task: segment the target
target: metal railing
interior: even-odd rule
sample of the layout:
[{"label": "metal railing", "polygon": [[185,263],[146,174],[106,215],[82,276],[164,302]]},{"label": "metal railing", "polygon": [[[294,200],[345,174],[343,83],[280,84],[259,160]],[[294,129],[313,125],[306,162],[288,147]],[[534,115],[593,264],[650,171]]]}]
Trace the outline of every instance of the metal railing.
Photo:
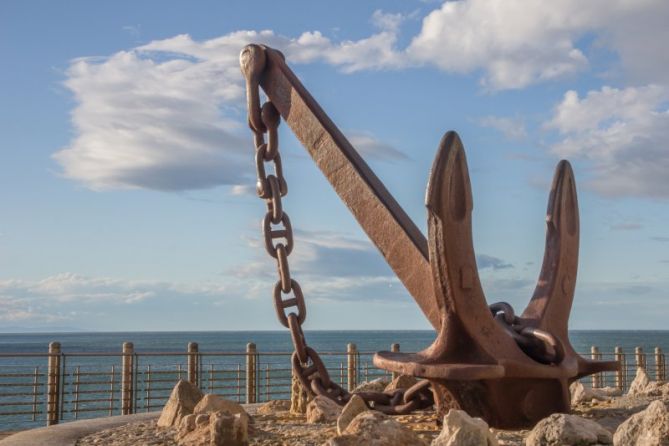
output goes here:
[{"label": "metal railing", "polygon": [[[249,403],[290,398],[292,375],[289,352],[259,352],[251,342],[243,352],[199,352],[197,344],[189,343],[186,352],[135,352],[131,343],[124,343],[120,353],[63,353],[58,343],[51,343],[48,354],[0,354],[0,430],[30,427],[40,423],[52,424],[76,419],[159,410],[165,403],[176,382],[182,378],[198,385],[205,393],[214,393],[235,401]],[[625,391],[634,378],[637,368],[644,367],[651,378],[661,382],[666,381],[666,357],[658,347],[649,355],[637,347],[633,353],[626,353],[618,346],[613,353],[601,353],[597,347],[592,347],[591,352],[583,355],[594,359],[619,361],[622,365],[620,372],[601,372],[581,380],[592,387],[615,387]],[[373,352],[358,352],[354,344],[349,344],[346,352],[326,352],[320,353],[332,377],[343,387],[351,390],[360,383],[382,377],[391,379],[391,374],[373,366],[371,359]],[[393,345],[391,350],[399,351],[399,345]]]},{"label": "metal railing", "polygon": [[[0,353],[0,430],[33,427],[41,422],[50,425],[77,419],[160,410],[165,403],[177,381],[184,379],[197,385],[206,393],[214,393],[238,402],[249,403],[290,398],[292,375],[289,352],[258,352],[251,343],[244,352],[199,352],[197,344],[191,342],[185,352],[135,352],[131,343],[124,343],[120,353],[64,353],[56,342],[49,344],[49,353],[38,354]],[[358,381],[391,375],[373,366],[371,362],[372,352],[359,352],[354,347],[347,352],[325,352],[321,354],[330,373],[344,387],[353,388]]]}]

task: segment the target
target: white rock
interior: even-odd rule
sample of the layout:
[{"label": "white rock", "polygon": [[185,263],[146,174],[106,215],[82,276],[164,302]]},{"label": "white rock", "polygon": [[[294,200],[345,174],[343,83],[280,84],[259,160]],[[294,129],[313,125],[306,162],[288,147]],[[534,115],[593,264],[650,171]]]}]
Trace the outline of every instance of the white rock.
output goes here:
[{"label": "white rock", "polygon": [[326,443],[327,446],[351,446],[355,445],[374,446],[424,446],[427,444],[411,430],[405,427],[390,417],[380,412],[368,410],[357,415],[346,428],[342,436],[333,438]]},{"label": "white rock", "polygon": [[529,434],[526,440],[526,446],[552,446],[575,445],[581,446],[612,443],[612,437],[611,433],[594,421],[574,415],[564,414],[553,414],[539,422]]},{"label": "white rock", "polygon": [[358,392],[383,392],[386,387],[389,383],[389,381],[382,378],[378,378],[371,381],[367,381],[360,384],[353,390],[353,393]]},{"label": "white rock", "polygon": [[431,446],[497,446],[498,442],[496,437],[490,430],[486,422],[480,418],[474,418],[468,415],[465,411],[459,410],[451,409],[444,418],[442,432],[432,441]]},{"label": "white rock", "polygon": [[599,389],[588,387],[584,385],[579,381],[576,381],[570,385],[571,401],[572,404],[577,404],[587,402],[594,400],[609,400],[609,395]]},{"label": "white rock", "polygon": [[651,381],[644,368],[640,367],[637,370],[636,375],[629,388],[628,395],[633,396],[660,396],[663,392],[663,386],[654,381]]},{"label": "white rock", "polygon": [[232,414],[243,414],[248,415],[242,406],[238,402],[227,400],[215,394],[206,394],[202,398],[194,408],[193,411],[194,414],[203,414],[221,411],[226,411]]},{"label": "white rock", "polygon": [[360,396],[353,394],[351,398],[348,403],[344,406],[337,420],[337,434],[342,435],[345,429],[356,416],[360,413],[369,410],[369,409],[364,401]]},{"label": "white rock", "polygon": [[324,396],[318,395],[307,405],[306,414],[307,423],[316,423],[335,422],[341,413],[342,409],[339,405],[332,400]]},{"label": "white rock", "polygon": [[157,425],[161,427],[178,426],[182,418],[187,415],[192,414],[194,409],[198,402],[202,399],[203,395],[199,388],[187,381],[181,380],[174,387],[168,400],[163,409]]},{"label": "white rock", "polygon": [[188,432],[184,432],[180,431],[177,439],[180,446],[248,446],[248,429],[247,418],[238,413],[233,415],[227,412],[221,411],[208,414],[202,414],[196,415],[196,426]]},{"label": "white rock", "polygon": [[629,418],[620,425],[615,432],[613,439],[614,445],[619,446],[665,446],[669,445],[669,412],[662,401],[656,400],[651,403],[645,410],[634,415]]},{"label": "white rock", "polygon": [[190,414],[183,417],[180,422],[178,428],[178,436],[184,436],[189,432],[195,429],[195,423],[197,415]]},{"label": "white rock", "polygon": [[407,389],[415,385],[418,381],[414,376],[408,375],[400,375],[389,383],[385,388],[383,392],[393,392],[399,389]]},{"label": "white rock", "polygon": [[636,375],[630,386],[628,391],[628,395],[640,395],[644,394],[646,389],[650,383],[650,380],[644,368],[639,367],[636,372]]},{"label": "white rock", "polygon": [[313,398],[312,393],[304,388],[297,376],[293,373],[291,384],[291,390],[290,413],[296,415],[304,415],[308,404]]},{"label": "white rock", "polygon": [[270,400],[258,408],[256,412],[259,415],[272,415],[278,412],[282,412],[289,411],[291,407],[291,401],[287,400]]},{"label": "white rock", "polygon": [[607,386],[607,387],[598,388],[597,390],[601,393],[609,397],[614,397],[621,396],[622,394],[622,390],[618,388],[614,387]]}]

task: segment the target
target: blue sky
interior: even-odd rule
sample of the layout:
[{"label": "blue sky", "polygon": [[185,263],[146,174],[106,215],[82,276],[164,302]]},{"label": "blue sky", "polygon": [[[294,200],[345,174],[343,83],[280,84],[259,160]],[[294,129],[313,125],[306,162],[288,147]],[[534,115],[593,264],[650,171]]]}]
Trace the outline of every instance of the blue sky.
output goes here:
[{"label": "blue sky", "polygon": [[[480,273],[489,302],[507,300],[520,311],[532,294],[543,255],[546,201],[554,166],[562,157],[571,160],[577,180],[581,218],[581,255],[571,328],[664,329],[669,319],[669,70],[669,4],[663,1],[527,1],[467,0],[458,2],[401,1],[339,2],[203,2],[69,2],[5,1],[0,4],[0,236],[0,330],[158,330],[279,329],[270,300],[276,267],[260,245],[259,222],[265,207],[253,194],[253,148],[245,120],[243,80],[237,62],[240,49],[249,42],[265,43],[283,50],[290,65],[338,126],[346,134],[418,226],[425,232],[424,188],[438,142],[445,131],[456,129],[465,143],[474,194],[474,238]],[[297,233],[291,268],[306,293],[309,312],[305,329],[429,329],[424,317],[290,131],[283,125],[280,134],[290,192],[285,204]]]}]

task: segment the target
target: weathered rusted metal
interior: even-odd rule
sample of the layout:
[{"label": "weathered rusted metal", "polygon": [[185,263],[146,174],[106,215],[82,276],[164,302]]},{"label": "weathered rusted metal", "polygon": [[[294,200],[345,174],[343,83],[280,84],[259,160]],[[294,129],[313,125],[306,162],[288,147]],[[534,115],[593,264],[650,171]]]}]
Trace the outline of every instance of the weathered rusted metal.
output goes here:
[{"label": "weathered rusted metal", "polygon": [[[256,151],[257,194],[266,201],[267,209],[262,225],[267,253],[276,259],[279,279],[274,286],[273,298],[279,322],[290,330],[295,351],[292,356],[293,371],[303,387],[318,395],[325,395],[340,404],[345,404],[351,397],[350,393],[332,381],[324,364],[317,352],[308,346],[301,326],[306,318],[306,304],[299,283],[291,277],[288,259],[294,245],[292,228],[288,215],[283,211],[282,199],[287,193],[287,186],[282,169],[277,130],[280,123],[280,117],[271,100],[260,106],[259,84],[266,60],[265,50],[256,46],[249,46],[242,52],[241,63],[247,82],[247,95],[249,111],[249,125],[253,131]],[[428,390],[429,382],[425,380],[415,387],[406,391],[402,389],[387,393],[379,392],[362,395],[367,404],[375,409],[390,413],[407,413],[415,409],[433,406],[433,394]],[[273,174],[267,174],[266,164],[273,164]],[[291,294],[295,297],[284,299],[282,294]],[[269,135],[265,144],[265,133]],[[273,227],[280,225],[279,230]],[[283,58],[275,52],[276,56]]]},{"label": "weathered rusted metal", "polygon": [[[280,279],[275,288],[277,311],[282,324],[290,327],[296,350],[293,356],[293,368],[305,387],[345,404],[350,397],[349,393],[331,381],[317,353],[306,344],[301,328],[306,313],[303,295],[287,271],[287,256],[292,248],[292,229],[279,201],[287,190],[281,167],[277,140],[278,112],[309,152],[318,166],[403,283],[438,333],[433,344],[419,353],[379,352],[373,360],[376,365],[385,369],[429,379],[440,415],[451,406],[458,406],[498,427],[525,427],[552,413],[570,411],[569,383],[583,376],[605,370],[617,370],[618,362],[593,361],[580,357],[570,345],[567,328],[574,292],[578,258],[579,228],[577,196],[572,170],[567,160],[558,163],[549,199],[545,255],[536,290],[525,311],[518,317],[506,302],[488,306],[479,280],[472,240],[471,219],[473,200],[463,145],[455,132],[448,132],[442,139],[431,172],[426,195],[428,215],[428,236],[427,240],[340,131],[336,127],[287,66],[281,53],[265,46],[249,45],[242,52],[240,60],[247,83],[249,121],[257,148],[258,194],[267,201],[268,211],[263,224],[268,253],[278,260]],[[360,394],[374,408],[391,413],[403,413],[433,404],[425,380],[411,389],[393,394]],[[276,175],[266,176],[263,163],[274,160]],[[259,86],[271,101],[260,108]],[[288,245],[273,245],[273,239],[285,237]],[[280,294],[292,291],[296,297],[282,301]],[[272,230],[270,225],[282,222],[285,229]],[[298,313],[285,314],[284,309],[297,306]],[[269,145],[264,142],[264,132],[269,134]]]}]

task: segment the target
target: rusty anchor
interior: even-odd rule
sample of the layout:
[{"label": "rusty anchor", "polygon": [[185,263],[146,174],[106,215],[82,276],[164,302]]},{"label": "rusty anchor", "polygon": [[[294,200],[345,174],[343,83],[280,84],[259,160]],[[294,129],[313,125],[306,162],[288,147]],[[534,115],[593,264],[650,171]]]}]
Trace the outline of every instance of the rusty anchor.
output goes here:
[{"label": "rusty anchor", "polygon": [[[590,361],[575,353],[568,336],[568,323],[575,287],[578,261],[579,223],[576,187],[570,163],[563,160],[557,166],[548,202],[545,254],[537,286],[528,306],[520,316],[516,316],[510,305],[502,302],[488,306],[479,279],[473,245],[471,223],[473,203],[464,147],[455,131],[446,133],[440,143],[427,186],[428,238],[423,235],[369,167],[292,72],[279,51],[260,45],[247,45],[240,54],[240,64],[247,83],[247,100],[250,126],[255,136],[259,177],[258,190],[260,196],[268,200],[268,216],[265,220],[266,237],[287,237],[288,255],[293,246],[289,222],[286,230],[272,232],[268,220],[278,224],[282,219],[280,199],[287,192],[280,162],[276,160],[278,115],[284,119],[407,289],[437,332],[433,345],[418,353],[378,352],[373,363],[383,369],[424,378],[430,382],[439,415],[456,406],[484,419],[492,426],[503,428],[528,427],[552,413],[570,411],[569,384],[586,375],[619,368],[618,361]],[[328,376],[317,354],[307,346],[300,326],[306,314],[302,293],[295,281],[295,298],[281,301],[281,290],[290,291],[292,282],[285,278],[287,269],[286,248],[280,244],[275,248],[269,244],[268,253],[278,259],[281,279],[274,291],[279,319],[290,329],[296,349],[293,365],[304,385],[343,404],[351,396],[322,376]],[[261,164],[274,159],[276,175],[270,182]],[[259,88],[264,90],[270,102],[260,107]],[[282,311],[294,305],[300,310],[287,316]],[[269,134],[269,142],[265,145],[262,134]],[[412,406],[404,394],[405,409]]]}]

